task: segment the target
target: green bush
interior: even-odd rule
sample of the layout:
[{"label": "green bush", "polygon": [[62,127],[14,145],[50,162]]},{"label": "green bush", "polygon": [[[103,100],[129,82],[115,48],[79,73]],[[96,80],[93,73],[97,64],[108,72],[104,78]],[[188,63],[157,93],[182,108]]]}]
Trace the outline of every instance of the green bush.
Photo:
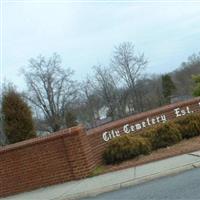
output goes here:
[{"label": "green bush", "polygon": [[155,150],[161,148],[173,145],[181,141],[182,139],[189,138],[200,135],[200,113],[191,114],[183,117],[178,118],[170,122],[167,122],[163,124],[159,124],[151,128],[145,130],[135,135],[125,135],[111,140],[103,155],[106,164],[111,164],[120,162],[129,159],[134,158],[142,154],[147,154],[151,152],[151,150]]},{"label": "green bush", "polygon": [[155,127],[148,130],[141,134],[142,136],[147,138],[150,140],[152,147],[152,149],[156,149],[165,147],[170,146],[179,142],[180,140],[181,142],[182,136],[180,130],[180,126],[176,124],[173,122],[167,122],[169,123],[161,124],[160,124]]},{"label": "green bush", "polygon": [[176,124],[180,125],[180,128],[179,128],[182,135],[182,138],[186,139],[196,136],[200,135],[200,114],[199,114],[195,113],[197,114],[192,114],[187,116],[176,119],[175,122]]},{"label": "green bush", "polygon": [[2,111],[5,117],[4,122],[4,130],[9,142],[10,143],[14,143],[22,141],[28,139],[36,137],[36,136],[33,119],[32,118],[32,114],[31,110],[20,94],[13,89],[9,89],[8,91],[4,93],[2,104]]},{"label": "green bush", "polygon": [[151,145],[148,139],[147,138],[139,137],[141,136],[132,137],[129,135],[125,135],[111,140],[104,153],[103,156],[105,163],[108,164],[118,163],[128,159],[134,158],[142,154],[149,154],[151,151]]}]

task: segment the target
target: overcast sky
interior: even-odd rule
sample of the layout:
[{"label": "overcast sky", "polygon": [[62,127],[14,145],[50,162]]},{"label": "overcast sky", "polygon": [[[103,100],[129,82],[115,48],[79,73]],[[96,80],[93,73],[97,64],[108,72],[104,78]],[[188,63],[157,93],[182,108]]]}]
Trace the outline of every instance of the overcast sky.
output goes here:
[{"label": "overcast sky", "polygon": [[27,66],[28,60],[32,57],[36,57],[40,54],[46,56],[50,56],[55,52],[61,55],[63,63],[63,67],[69,67],[76,71],[74,78],[80,80],[85,78],[87,73],[91,73],[91,69],[93,65],[98,64],[108,65],[111,57],[114,46],[124,41],[130,41],[134,43],[137,51],[145,54],[149,61],[147,72],[158,73],[163,73],[171,71],[176,68],[192,54],[200,52],[200,3],[158,3],[148,3],[144,2],[138,3],[100,3],[96,2],[92,3],[46,3],[39,3],[9,2],[9,0],[3,2],[3,77],[17,85],[19,89],[23,89],[25,85],[19,69]]}]

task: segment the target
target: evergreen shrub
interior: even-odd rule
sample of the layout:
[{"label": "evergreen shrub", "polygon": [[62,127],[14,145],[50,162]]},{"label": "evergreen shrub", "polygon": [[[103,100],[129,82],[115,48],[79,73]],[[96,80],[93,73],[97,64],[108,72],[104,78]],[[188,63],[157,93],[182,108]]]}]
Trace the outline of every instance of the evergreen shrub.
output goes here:
[{"label": "evergreen shrub", "polygon": [[183,139],[187,139],[192,137],[200,135],[200,114],[198,113],[194,113],[196,114],[191,114],[187,116],[182,117],[175,120],[174,122],[180,126],[179,131],[180,129],[181,134]]},{"label": "evergreen shrub", "polygon": [[36,137],[36,134],[31,110],[20,94],[13,90],[10,90],[4,94],[2,104],[2,111],[5,117],[4,122],[4,131],[8,139],[9,143],[14,143],[22,141],[28,139]]},{"label": "evergreen shrub", "polygon": [[152,149],[164,148],[165,147],[170,146],[179,142],[182,140],[182,136],[180,130],[180,126],[173,122],[168,122],[164,124],[160,124],[156,126],[155,127],[145,131],[141,134],[142,136],[147,138],[150,140],[152,147]]},{"label": "evergreen shrub", "polygon": [[132,137],[129,135],[124,135],[122,136],[111,140],[103,155],[104,160],[106,164],[109,164],[118,163],[128,159],[134,158],[142,154],[149,154],[151,151],[151,145],[148,139],[138,136]]}]

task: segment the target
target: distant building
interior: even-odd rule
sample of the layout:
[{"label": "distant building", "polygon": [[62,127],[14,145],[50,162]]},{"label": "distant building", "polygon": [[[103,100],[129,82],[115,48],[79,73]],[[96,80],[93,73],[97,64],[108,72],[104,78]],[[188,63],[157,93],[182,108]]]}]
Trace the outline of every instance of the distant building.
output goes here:
[{"label": "distant building", "polygon": [[38,137],[50,135],[52,133],[48,131],[38,130],[36,132],[36,136]]},{"label": "distant building", "polygon": [[109,110],[109,108],[105,106],[104,106],[102,107],[101,107],[95,115],[95,119],[99,120],[103,120],[107,118],[107,114]]},{"label": "distant building", "polygon": [[[110,117],[106,117],[108,118],[101,119],[97,119],[95,122],[95,127],[97,127],[112,121],[112,118]],[[92,128],[92,127],[91,126],[91,128]]]}]

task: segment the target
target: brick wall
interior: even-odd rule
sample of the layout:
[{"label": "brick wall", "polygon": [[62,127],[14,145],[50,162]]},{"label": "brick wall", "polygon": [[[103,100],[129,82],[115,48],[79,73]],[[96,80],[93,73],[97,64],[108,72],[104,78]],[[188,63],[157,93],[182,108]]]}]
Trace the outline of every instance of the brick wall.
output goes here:
[{"label": "brick wall", "polygon": [[7,146],[0,149],[0,197],[45,186],[86,177],[90,172],[94,166],[94,162],[92,160],[91,150],[83,127],[78,127],[64,130],[45,137],[33,139]]},{"label": "brick wall", "polygon": [[57,132],[49,136],[37,138],[14,144],[3,147],[0,148],[0,197],[1,197],[50,185],[83,178],[89,175],[92,170],[98,165],[102,163],[102,153],[108,144],[108,142],[105,142],[102,137],[103,132],[118,129],[120,134],[124,134],[122,129],[125,124],[133,124],[141,122],[148,117],[155,117],[162,114],[166,115],[168,120],[176,118],[174,111],[175,108],[186,109],[187,105],[192,112],[200,112],[200,105],[199,107],[200,98],[196,98],[191,100],[173,104],[162,107],[146,112],[115,121],[86,132],[83,126],[79,126]]}]

